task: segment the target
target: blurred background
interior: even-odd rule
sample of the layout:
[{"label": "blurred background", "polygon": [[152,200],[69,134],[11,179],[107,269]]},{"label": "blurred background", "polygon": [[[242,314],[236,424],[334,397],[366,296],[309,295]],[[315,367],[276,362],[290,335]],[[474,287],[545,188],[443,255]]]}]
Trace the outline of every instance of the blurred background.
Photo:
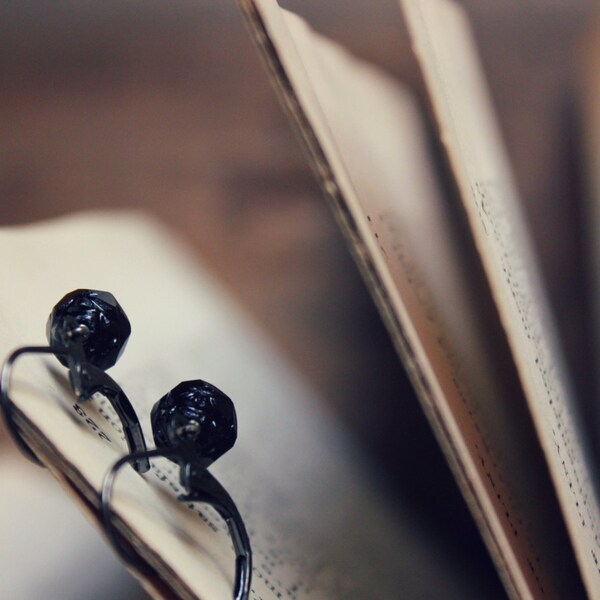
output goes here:
[{"label": "blurred background", "polygon": [[[437,490],[454,486],[370,299],[289,124],[278,102],[234,2],[219,0],[62,0],[5,0],[0,7],[0,225],[18,224],[89,208],[139,208],[152,212],[181,237],[262,325],[335,410],[379,465],[390,491],[415,503],[424,497],[432,499],[417,507],[425,522],[445,535],[460,531],[465,555],[480,554],[480,541],[456,493],[446,513],[434,510]],[[470,14],[502,128],[533,231],[579,396],[589,400],[594,394],[590,283],[581,139],[585,126],[580,108],[586,80],[581,67],[593,22],[593,0],[463,1]],[[317,2],[281,1],[307,18],[314,27],[397,76],[423,94],[397,3],[393,0],[324,0]],[[37,478],[7,441],[1,444],[3,501],[15,511],[16,495],[7,492],[13,485],[34,496],[27,482]],[[118,569],[95,534],[64,541],[65,562],[80,554],[80,543],[107,562],[107,569]],[[32,592],[37,587],[4,598],[82,598],[81,592],[67,586],[55,595]],[[34,544],[42,562],[56,541],[44,543],[43,525],[36,525],[36,536],[22,548],[26,557]],[[404,457],[421,455],[431,476],[424,482],[419,466]],[[122,587],[122,598],[144,598],[136,587]],[[582,403],[589,417],[592,402]],[[49,526],[47,540],[58,533]],[[0,581],[11,583],[4,569]],[[19,537],[14,525],[7,535]]]}]

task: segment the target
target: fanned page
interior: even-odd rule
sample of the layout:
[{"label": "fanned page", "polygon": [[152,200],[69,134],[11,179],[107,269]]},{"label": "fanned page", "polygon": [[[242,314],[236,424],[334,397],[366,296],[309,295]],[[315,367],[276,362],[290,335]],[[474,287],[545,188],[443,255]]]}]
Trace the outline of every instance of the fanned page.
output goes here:
[{"label": "fanned page", "polygon": [[557,493],[570,536],[588,593],[592,597],[600,598],[600,515],[598,501],[592,482],[590,467],[582,441],[586,437],[577,420],[575,406],[525,222],[481,74],[476,52],[464,14],[451,0],[404,0],[402,4],[418,59],[421,65],[451,165],[514,358]]},{"label": "fanned page", "polygon": [[[199,269],[154,222],[133,214],[91,214],[25,227],[0,230],[0,275],[5,283],[0,292],[0,351],[5,355],[20,344],[43,344],[45,323],[51,307],[67,292],[81,287],[112,291],[132,322],[132,336],[122,357],[110,373],[131,398],[152,447],[149,414],[152,404],[181,381],[201,378],[214,384],[234,399],[238,416],[238,440],[234,448],[210,468],[234,498],[247,525],[253,549],[254,567],[251,597],[256,600],[279,599],[389,599],[405,593],[410,597],[479,598],[483,592],[470,582],[459,580],[421,530],[415,530],[410,514],[397,505],[393,514],[378,491],[376,477],[316,398],[276,351],[207,273]],[[118,516],[118,528],[155,573],[143,582],[153,597],[211,600],[231,600],[233,585],[234,555],[226,527],[214,512],[199,503],[188,507],[175,499],[181,491],[176,468],[164,459],[152,460],[152,470],[143,477],[127,467],[117,481],[113,506]],[[120,425],[107,401],[100,396],[79,405],[69,389],[65,370],[54,357],[32,356],[17,362],[12,392],[20,428],[42,460],[96,521],[100,486],[108,467],[127,451]]]},{"label": "fanned page", "polygon": [[583,592],[534,431],[519,396],[507,393],[502,381],[506,374],[494,375],[489,345],[472,316],[477,306],[465,291],[468,284],[444,206],[434,181],[418,113],[408,92],[386,75],[348,55],[344,50],[310,30],[300,18],[280,8],[274,0],[258,0],[241,2],[283,101],[298,125],[320,177],[383,314],[401,356],[496,563],[508,592],[515,597],[574,597]]}]

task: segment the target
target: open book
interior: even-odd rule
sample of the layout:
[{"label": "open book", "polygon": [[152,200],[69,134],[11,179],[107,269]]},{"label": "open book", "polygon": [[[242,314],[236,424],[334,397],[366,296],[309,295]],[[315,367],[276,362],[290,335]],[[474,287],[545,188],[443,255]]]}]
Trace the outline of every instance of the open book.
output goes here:
[{"label": "open book", "polygon": [[[41,224],[0,230],[2,277],[12,285],[3,287],[0,314],[0,336],[3,354],[27,342],[43,343],[45,324],[49,311],[65,292],[80,287],[110,290],[124,308],[132,324],[132,336],[122,357],[110,372],[131,399],[151,447],[149,412],[155,402],[181,381],[203,378],[226,392],[235,402],[238,419],[238,439],[233,449],[210,468],[236,501],[251,536],[254,561],[252,598],[392,598],[398,589],[413,591],[419,597],[434,597],[442,587],[449,598],[478,597],[487,589],[464,580],[451,571],[442,552],[414,524],[409,511],[391,507],[378,486],[378,478],[316,396],[205,270],[199,269],[171,237],[149,219],[130,213],[92,213]],[[156,575],[142,579],[145,587],[155,598],[231,599],[235,558],[225,523],[202,503],[188,507],[175,499],[181,491],[176,467],[159,458],[144,477],[126,468],[116,483],[113,507],[118,516],[118,528]],[[11,394],[17,409],[17,423],[35,452],[98,525],[101,482],[110,465],[127,451],[119,420],[103,396],[79,405],[70,391],[65,370],[54,357],[29,356],[16,365]]]},{"label": "open book", "polygon": [[527,228],[483,80],[468,23],[460,7],[450,0],[407,0],[400,2],[430,101],[456,194],[442,194],[433,181],[424,130],[410,96],[399,84],[311,31],[300,19],[280,8],[274,0],[240,1],[279,93],[300,132],[322,185],[332,204],[401,356],[509,594],[514,597],[576,597],[585,593],[600,598],[600,513],[584,431],[581,426]]},{"label": "open book", "polygon": [[[481,76],[467,22],[458,6],[449,0],[408,0],[401,2],[457,193],[446,195],[435,180],[419,111],[410,94],[398,83],[318,35],[273,0],[239,0],[280,95],[305,142],[309,155],[392,335],[395,344],[510,597],[600,597],[600,515],[588,453],[529,238]],[[87,287],[111,291],[128,312],[134,332],[124,357],[110,373],[129,394],[147,434],[151,405],[180,381],[199,377],[217,385],[236,401],[240,434],[236,447],[211,468],[235,499],[248,527],[254,554],[252,598],[324,599],[493,597],[494,587],[462,576],[400,506],[392,513],[372,471],[314,396],[206,273],[200,273],[155,225],[132,215],[92,215],[0,233],[4,287],[0,307],[1,348],[5,354],[19,345],[41,342],[48,311],[68,290]],[[234,560],[226,527],[214,512],[201,506],[185,506],[175,500],[180,490],[176,469],[159,459],[144,478],[127,468],[118,479],[113,505],[118,531],[153,572],[140,577],[152,596],[219,600],[231,597]],[[13,392],[18,424],[31,448],[96,521],[101,482],[110,465],[127,451],[118,422],[102,397],[81,405],[69,394],[64,372],[55,359],[31,358],[16,371]]]}]

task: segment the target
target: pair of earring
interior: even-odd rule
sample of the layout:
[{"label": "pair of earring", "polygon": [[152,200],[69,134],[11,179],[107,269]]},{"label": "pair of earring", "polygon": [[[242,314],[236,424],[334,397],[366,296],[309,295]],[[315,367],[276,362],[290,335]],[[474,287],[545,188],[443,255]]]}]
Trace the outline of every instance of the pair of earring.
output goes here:
[{"label": "pair of earring", "polygon": [[26,346],[13,351],[4,363],[0,377],[0,405],[8,430],[19,447],[30,460],[42,464],[22,436],[14,420],[14,406],[9,395],[12,370],[17,359],[24,354],[53,354],[68,370],[70,383],[77,400],[83,403],[99,392],[108,399],[122,424],[130,454],[121,458],[111,467],[104,480],[101,500],[103,520],[108,537],[116,550],[123,559],[143,572],[146,567],[123,546],[114,527],[110,503],[115,479],[120,469],[130,463],[139,474],[149,471],[151,458],[164,457],[176,463],[180,470],[180,482],[187,493],[178,498],[185,503],[202,502],[213,506],[227,524],[236,555],[234,599],[247,600],[250,588],[252,555],[249,538],[241,516],[232,498],[208,470],[209,466],[233,446],[238,435],[235,409],[231,399],[211,384],[201,380],[182,382],[157,402],[151,412],[151,422],[155,446],[154,450],[147,448],[139,420],[130,401],[122,389],[106,372],[120,357],[131,332],[130,320],[111,293],[93,290],[75,290],[64,297],[53,309],[47,323],[48,346]]}]

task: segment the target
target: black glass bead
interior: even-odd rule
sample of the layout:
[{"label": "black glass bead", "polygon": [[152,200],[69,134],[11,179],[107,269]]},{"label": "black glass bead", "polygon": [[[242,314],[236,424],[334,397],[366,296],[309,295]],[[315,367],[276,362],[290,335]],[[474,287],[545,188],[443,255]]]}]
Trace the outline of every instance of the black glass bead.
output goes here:
[{"label": "black glass bead", "polygon": [[175,449],[212,462],[221,456],[234,445],[237,435],[237,425],[235,408],[231,399],[216,387],[202,380],[195,380],[181,383],[168,393],[155,404],[151,413],[151,423],[155,441],[157,448]]},{"label": "black glass bead", "polygon": [[[68,347],[76,339],[81,341],[86,361],[103,370],[107,370],[115,364],[123,351],[131,332],[129,320],[113,295],[103,291],[79,289],[67,294],[53,309],[48,319],[46,331],[49,344],[53,347]],[[63,365],[68,366],[64,357],[57,356]]]}]

